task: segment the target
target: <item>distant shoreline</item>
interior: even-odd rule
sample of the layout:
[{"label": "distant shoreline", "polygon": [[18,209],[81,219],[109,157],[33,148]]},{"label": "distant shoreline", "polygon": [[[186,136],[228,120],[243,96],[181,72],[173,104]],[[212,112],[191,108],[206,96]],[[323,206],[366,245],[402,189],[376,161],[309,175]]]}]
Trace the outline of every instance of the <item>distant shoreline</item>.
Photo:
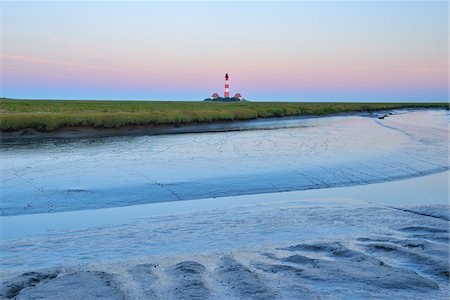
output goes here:
[{"label": "distant shoreline", "polygon": [[222,103],[192,102],[172,102],[142,101],[138,102],[118,101],[36,100],[17,100],[7,99],[0,101],[0,123],[1,141],[22,140],[57,139],[85,138],[173,134],[234,131],[258,129],[264,129],[265,120],[272,121],[277,119],[296,118],[308,118],[339,115],[350,115],[367,114],[382,118],[384,114],[394,109],[408,110],[425,109],[448,109],[448,103],[338,103],[270,102]]}]

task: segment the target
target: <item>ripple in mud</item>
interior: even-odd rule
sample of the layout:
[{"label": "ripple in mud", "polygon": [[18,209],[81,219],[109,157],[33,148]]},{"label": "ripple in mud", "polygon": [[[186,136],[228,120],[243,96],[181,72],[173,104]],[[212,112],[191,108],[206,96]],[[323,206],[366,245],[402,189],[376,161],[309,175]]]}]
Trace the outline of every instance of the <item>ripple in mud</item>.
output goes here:
[{"label": "ripple in mud", "polygon": [[[281,250],[275,250],[271,253],[249,254],[242,253],[238,256],[202,257],[198,260],[168,261],[158,264],[141,264],[127,267],[125,271],[114,275],[109,271],[69,271],[61,273],[26,273],[5,284],[1,296],[11,299],[33,299],[38,298],[57,299],[206,299],[282,299],[363,298],[376,298],[381,296],[392,299],[403,297],[410,299],[444,299],[448,285],[442,280],[438,283],[410,268],[395,266],[389,256],[403,246],[385,244],[378,242],[374,243],[371,238],[359,239],[367,253],[351,249],[342,242],[300,244]],[[439,262],[416,257],[427,262],[437,268]],[[308,257],[308,254],[320,254],[321,258]],[[215,266],[212,270],[204,266]],[[444,268],[435,271],[445,272]],[[117,278],[122,276],[121,284]]]},{"label": "ripple in mud", "polygon": [[7,290],[6,298],[13,299],[52,299],[57,300],[64,299],[68,300],[73,299],[105,299],[120,300],[125,299],[124,295],[113,285],[113,275],[104,272],[96,271],[82,271],[73,273],[63,274],[60,276],[56,276],[55,273],[49,274],[34,274],[32,278],[36,280],[35,284],[24,285],[23,288],[13,293],[11,289]]},{"label": "ripple in mud", "polygon": [[408,226],[410,227],[405,227],[400,229],[400,231],[416,233],[416,232],[423,233],[448,233],[448,228],[439,228],[423,226]]},{"label": "ripple in mud", "polygon": [[398,265],[408,265],[421,273],[431,277],[443,277],[443,280],[448,280],[449,274],[449,266],[448,259],[449,252],[447,247],[441,244],[430,243],[407,240],[405,241],[394,241],[391,243],[375,242],[371,242],[362,246],[370,253],[380,256],[380,255]]},{"label": "ripple in mud", "polygon": [[152,264],[140,264],[142,265],[137,265],[129,269],[128,272],[132,277],[135,283],[139,290],[139,294],[148,299],[157,299],[157,295],[155,291],[156,290],[156,286],[160,280],[158,276],[154,272],[157,266],[158,265]]},{"label": "ripple in mud", "polygon": [[8,298],[6,299],[11,299],[17,296],[23,289],[36,286],[38,283],[50,280],[55,278],[58,276],[58,272],[47,273],[35,272],[27,272],[23,274],[18,278],[10,282],[6,282],[2,284],[1,292],[0,293],[1,297]]},{"label": "ripple in mud", "polygon": [[220,282],[224,284],[229,288],[231,293],[238,297],[257,299],[274,299],[275,295],[268,289],[267,285],[257,274],[234,259],[230,257],[223,257],[217,272]]},{"label": "ripple in mud", "polygon": [[[302,278],[315,282],[320,281],[327,282],[329,288],[333,286],[338,289],[340,285],[345,285],[351,282],[356,283],[362,289],[366,288],[370,289],[374,287],[393,289],[416,290],[439,289],[438,284],[431,280],[418,275],[414,270],[393,266],[383,260],[359,251],[349,249],[340,243],[335,242],[333,243],[305,244],[301,244],[286,248],[287,251],[306,252],[316,252],[333,259],[330,260],[309,258],[300,254],[293,255],[278,259],[280,261],[297,264],[304,270],[301,274]],[[395,251],[394,247],[379,244],[373,247],[380,247],[386,252]]]},{"label": "ripple in mud", "polygon": [[177,299],[207,299],[211,291],[207,288],[203,279],[203,275],[205,272],[205,267],[201,264],[197,262],[193,261],[184,261],[175,265],[169,272],[172,277],[173,286],[171,288],[171,294]]}]

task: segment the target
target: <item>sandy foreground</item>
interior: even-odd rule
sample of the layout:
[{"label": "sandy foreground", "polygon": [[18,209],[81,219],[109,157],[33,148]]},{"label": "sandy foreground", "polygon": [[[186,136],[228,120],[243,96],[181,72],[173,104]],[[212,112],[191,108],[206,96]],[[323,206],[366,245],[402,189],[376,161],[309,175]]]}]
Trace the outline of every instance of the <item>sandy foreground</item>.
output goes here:
[{"label": "sandy foreground", "polygon": [[[24,273],[3,283],[1,296],[8,299],[226,299],[352,299],[374,298],[395,299],[401,297],[409,299],[446,299],[448,295],[448,216],[443,213],[448,207],[415,207],[394,211],[379,207],[328,208],[326,213],[332,215],[337,223],[346,223],[348,229],[338,235],[354,231],[355,227],[367,226],[366,218],[378,218],[384,225],[379,225],[376,231],[366,235],[350,234],[353,238],[328,238],[304,241],[299,237],[299,243],[252,249],[226,251],[204,255],[181,255],[173,257],[150,257],[125,263],[105,264],[96,264],[78,267],[56,268]],[[308,218],[324,217],[318,208],[310,208],[300,213]]]},{"label": "sandy foreground", "polygon": [[[73,230],[66,224],[67,230],[45,234],[50,228],[37,229],[33,234],[40,240],[33,240],[29,234],[15,233],[15,242],[3,243],[4,262],[9,264],[10,271],[2,274],[1,297],[8,299],[364,299],[370,298],[395,299],[447,299],[449,288],[449,206],[445,204],[433,205],[384,205],[372,200],[380,195],[370,193],[377,190],[383,192],[380,184],[363,187],[341,188],[330,192],[344,197],[348,193],[366,193],[366,199],[336,198],[311,199],[313,191],[271,194],[261,201],[250,200],[244,205],[230,204],[224,207],[222,200],[214,207],[175,214],[160,211],[159,216],[152,215],[145,206],[127,216],[131,221],[119,220],[118,224],[112,224],[104,217],[112,213],[110,209],[92,211],[108,225],[96,224],[93,228]],[[425,177],[388,184],[388,188],[399,193],[416,201],[413,185],[422,190]],[[50,221],[57,228],[62,221],[49,214]],[[75,244],[77,255],[67,246],[68,240]],[[146,250],[155,249],[160,249],[158,253],[145,255]],[[202,203],[187,200],[198,208]],[[20,265],[26,265],[27,271],[22,271]],[[274,195],[287,201],[274,200]],[[37,214],[33,222],[41,222]],[[64,219],[69,219],[71,213],[66,213]],[[408,185],[413,194],[407,195]],[[319,194],[325,191],[314,191]]]}]

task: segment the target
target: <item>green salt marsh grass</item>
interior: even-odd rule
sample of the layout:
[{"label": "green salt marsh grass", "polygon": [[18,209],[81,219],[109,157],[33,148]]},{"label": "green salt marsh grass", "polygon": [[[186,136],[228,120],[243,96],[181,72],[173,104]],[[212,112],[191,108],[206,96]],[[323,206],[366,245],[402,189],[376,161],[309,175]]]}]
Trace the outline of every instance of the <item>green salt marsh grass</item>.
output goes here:
[{"label": "green salt marsh grass", "polygon": [[350,112],[370,112],[380,110],[404,108],[443,108],[448,109],[448,103],[339,103],[279,102],[203,102],[159,101],[105,101],[65,100],[31,100],[1,99],[0,104],[0,130],[6,132],[16,131],[24,129],[34,129],[39,131],[48,132],[67,127],[115,128],[138,125],[183,124],[202,122],[227,121],[300,115],[323,115]]}]

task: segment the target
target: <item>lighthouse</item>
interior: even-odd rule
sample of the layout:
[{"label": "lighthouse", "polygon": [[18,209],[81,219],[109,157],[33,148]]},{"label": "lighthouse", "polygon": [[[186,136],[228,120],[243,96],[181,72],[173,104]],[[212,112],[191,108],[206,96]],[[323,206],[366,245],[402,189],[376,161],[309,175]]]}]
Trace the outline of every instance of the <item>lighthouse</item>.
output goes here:
[{"label": "lighthouse", "polygon": [[229,79],[228,73],[226,73],[225,76],[225,87],[224,98],[229,98],[229,83],[228,79]]},{"label": "lighthouse", "polygon": [[220,97],[218,93],[213,93],[211,97],[204,100],[205,101],[221,102],[225,102],[246,101],[242,96],[240,93],[236,93],[235,96],[230,98],[229,85],[229,76],[227,72],[225,75],[225,88],[224,92],[223,97]]}]

